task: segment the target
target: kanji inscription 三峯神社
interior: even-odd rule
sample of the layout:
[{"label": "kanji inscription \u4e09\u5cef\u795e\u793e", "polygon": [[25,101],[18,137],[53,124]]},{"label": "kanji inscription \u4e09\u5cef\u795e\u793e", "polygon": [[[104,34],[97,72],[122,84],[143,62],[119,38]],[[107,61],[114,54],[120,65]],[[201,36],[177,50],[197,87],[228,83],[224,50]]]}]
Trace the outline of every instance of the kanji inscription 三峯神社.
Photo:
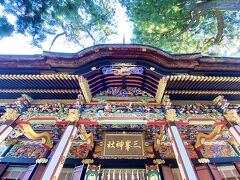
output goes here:
[{"label": "kanji inscription \u4e09\u5cef\u795e\u793e", "polygon": [[141,134],[105,134],[104,147],[104,151],[103,155],[106,157],[108,157],[112,156],[112,157],[116,156],[121,157],[119,156],[129,157],[140,156],[144,156],[143,141],[143,135]]}]

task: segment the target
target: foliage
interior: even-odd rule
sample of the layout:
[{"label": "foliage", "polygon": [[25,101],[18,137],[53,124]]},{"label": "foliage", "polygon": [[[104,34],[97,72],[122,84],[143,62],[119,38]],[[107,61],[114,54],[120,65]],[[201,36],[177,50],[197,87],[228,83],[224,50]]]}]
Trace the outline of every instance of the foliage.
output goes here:
[{"label": "foliage", "polygon": [[[133,0],[129,1],[125,0],[121,0],[122,5],[126,7],[128,16],[133,23],[134,29],[134,36],[132,41],[136,43],[141,43],[151,45],[162,48],[175,53],[189,53],[199,51],[206,53],[212,53],[218,48],[230,47],[236,45],[237,40],[239,41],[240,37],[239,33],[240,25],[240,14],[239,16],[240,5],[239,1],[227,0],[205,0],[196,2],[195,0],[158,0]],[[226,52],[218,52],[214,52],[214,55],[219,55]]]},{"label": "foliage", "polygon": [[2,39],[4,37],[11,36],[11,34],[12,34],[14,30],[14,26],[8,22],[6,16],[0,16],[0,39]]},{"label": "foliage", "polygon": [[[86,40],[91,40],[93,44],[105,42],[109,36],[115,32],[114,27],[115,27],[113,19],[115,12],[111,0],[5,0],[7,1],[0,0],[0,3],[4,10],[4,16],[0,17],[0,22],[4,22],[0,26],[0,38],[6,37],[14,33],[14,32],[32,36],[32,44],[36,46],[41,46],[41,43],[46,39],[48,35],[56,35],[52,42],[51,47],[57,38],[64,35],[68,40],[83,46]],[[10,23],[6,17],[6,16],[11,15],[16,18],[15,24]]]},{"label": "foliage", "polygon": [[[218,55],[223,55],[231,53],[230,49],[240,50],[240,46],[239,42],[240,36],[240,0],[143,0],[119,0],[122,6],[126,7],[128,16],[133,23],[133,34],[132,42],[146,44],[158,47],[174,53],[188,53],[200,51],[205,54]],[[67,40],[75,43],[83,47],[87,42],[91,41],[93,45],[106,42],[110,36],[116,32],[116,27],[114,17],[116,9],[113,7],[117,1],[105,0],[0,0],[0,10],[3,9],[3,13],[0,13],[0,39],[18,33],[32,36],[32,45],[40,47],[42,42],[46,40],[49,35],[54,35],[50,49],[56,40],[61,36],[65,36]],[[11,22],[14,16],[15,22]]]}]

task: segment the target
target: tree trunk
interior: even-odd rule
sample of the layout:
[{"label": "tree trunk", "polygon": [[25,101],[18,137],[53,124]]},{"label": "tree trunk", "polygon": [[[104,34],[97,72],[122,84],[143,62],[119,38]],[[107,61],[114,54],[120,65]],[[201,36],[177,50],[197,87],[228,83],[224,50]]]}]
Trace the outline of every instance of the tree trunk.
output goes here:
[{"label": "tree trunk", "polygon": [[215,43],[219,44],[221,42],[224,29],[224,21],[222,12],[218,10],[217,11],[216,9],[215,14],[217,18],[217,24],[218,30],[217,34],[215,38]]},{"label": "tree trunk", "polygon": [[209,0],[211,1],[200,2],[202,3],[197,3],[192,10],[193,11],[197,10],[204,11],[211,10],[228,11],[240,11],[240,0]]}]

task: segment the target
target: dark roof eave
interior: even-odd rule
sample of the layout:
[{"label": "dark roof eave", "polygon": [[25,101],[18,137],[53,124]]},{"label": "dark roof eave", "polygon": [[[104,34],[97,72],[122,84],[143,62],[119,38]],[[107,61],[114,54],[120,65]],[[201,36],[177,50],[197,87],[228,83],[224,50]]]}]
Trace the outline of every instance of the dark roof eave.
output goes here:
[{"label": "dark roof eave", "polygon": [[100,50],[117,51],[121,51],[126,50],[131,51],[132,49],[133,53],[137,48],[140,51],[146,52],[149,51],[153,51],[167,58],[172,59],[184,60],[197,59],[202,57],[201,53],[181,54],[172,54],[161,49],[150,46],[145,45],[133,44],[99,44],[101,45],[97,45],[90,47],[86,48],[78,52],[74,53],[67,53],[55,52],[43,51],[43,56],[46,56],[50,58],[58,57],[59,58],[71,58],[69,59],[75,58],[79,58],[91,53],[96,53],[100,51]]},{"label": "dark roof eave", "polygon": [[27,61],[46,60],[46,57],[41,54],[29,55],[11,55],[5,54],[7,55],[0,54],[0,61],[7,61],[5,60],[10,61]]},{"label": "dark roof eave", "polygon": [[92,62],[101,59],[129,59],[127,60],[136,59],[141,59],[146,61],[153,62],[157,65],[159,65],[167,69],[187,69],[193,71],[227,71],[225,72],[234,71],[240,71],[240,58],[220,57],[209,57],[203,56],[199,53],[187,54],[171,54],[163,50],[149,46],[144,45],[130,44],[104,44],[102,45],[98,45],[87,48],[76,53],[64,53],[52,52],[44,51],[42,55],[0,55],[0,62],[2,62],[1,68],[7,67],[11,69],[26,68],[26,69],[33,68],[38,68],[38,67],[50,69],[53,68],[79,68],[90,62]]}]

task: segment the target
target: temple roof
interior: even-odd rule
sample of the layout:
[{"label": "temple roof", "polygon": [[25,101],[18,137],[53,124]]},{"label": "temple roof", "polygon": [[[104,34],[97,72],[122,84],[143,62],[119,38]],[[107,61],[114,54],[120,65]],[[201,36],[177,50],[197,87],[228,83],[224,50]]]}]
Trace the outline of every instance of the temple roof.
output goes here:
[{"label": "temple roof", "polygon": [[[97,64],[98,66],[104,63],[108,64],[112,62],[112,60],[116,61],[133,63],[138,64],[144,64],[146,67],[155,66],[157,71],[162,73],[169,74],[181,72],[192,74],[225,74],[230,76],[234,73],[239,75],[240,67],[240,58],[220,57],[209,57],[203,56],[199,53],[187,54],[171,54],[160,49],[149,46],[142,45],[112,44],[106,45],[98,45],[84,49],[76,53],[60,53],[44,51],[42,55],[0,55],[0,69],[2,73],[16,73],[29,74],[33,73],[52,72],[68,72],[73,74],[78,73],[81,68],[85,67],[89,64],[93,65]],[[4,69],[8,67],[8,70]]]},{"label": "temple roof", "polygon": [[[79,83],[79,77],[82,76],[88,80],[90,90],[93,95],[109,87],[118,86],[127,87],[125,86],[138,87],[147,91],[155,97],[160,86],[165,86],[163,94],[169,94],[173,100],[209,100],[213,99],[218,95],[223,95],[230,100],[239,100],[240,92],[240,58],[218,57],[209,57],[203,56],[199,53],[189,54],[171,54],[165,51],[150,46],[140,45],[134,45],[118,44],[110,45],[99,45],[87,48],[76,53],[68,53],[44,52],[40,55],[0,55],[0,99],[14,99],[18,97],[24,92],[36,99],[76,99],[77,95],[81,90]],[[103,73],[103,69],[112,67],[116,68],[124,67],[131,68],[139,67],[144,69],[142,73],[133,73],[122,75]],[[165,78],[166,84],[162,84],[161,79]]]}]

